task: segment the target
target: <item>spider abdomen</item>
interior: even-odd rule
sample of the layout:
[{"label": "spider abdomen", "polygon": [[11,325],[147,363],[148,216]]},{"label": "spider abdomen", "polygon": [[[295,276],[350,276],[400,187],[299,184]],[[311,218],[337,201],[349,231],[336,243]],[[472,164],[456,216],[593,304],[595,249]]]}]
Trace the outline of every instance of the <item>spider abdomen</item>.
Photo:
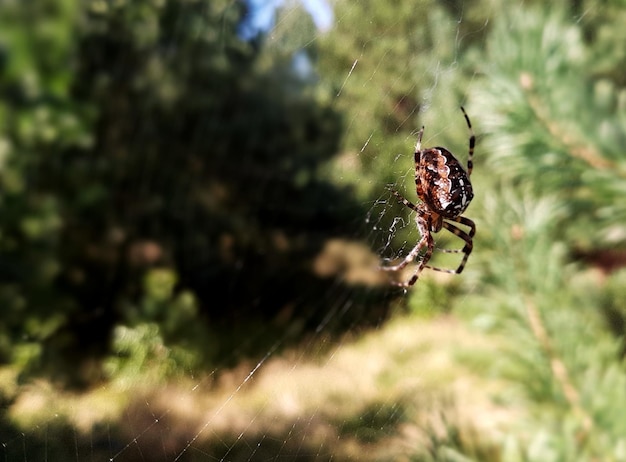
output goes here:
[{"label": "spider abdomen", "polygon": [[454,218],[460,216],[469,205],[473,197],[473,189],[467,173],[450,151],[441,147],[435,147],[416,152],[416,179],[417,195],[434,212],[448,218]]}]

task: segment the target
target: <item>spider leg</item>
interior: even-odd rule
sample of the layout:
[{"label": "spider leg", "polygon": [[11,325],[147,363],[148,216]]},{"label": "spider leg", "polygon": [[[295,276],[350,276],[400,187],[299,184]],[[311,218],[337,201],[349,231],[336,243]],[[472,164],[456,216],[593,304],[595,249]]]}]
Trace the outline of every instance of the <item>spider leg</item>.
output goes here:
[{"label": "spider leg", "polygon": [[449,219],[469,227],[470,229],[469,233],[446,221],[443,222],[443,227],[463,240],[466,243],[462,249],[454,250],[443,250],[447,253],[464,253],[464,256],[459,266],[456,270],[445,269],[431,266],[426,266],[429,268],[437,271],[449,273],[460,274],[463,270],[473,248],[473,243],[472,239],[475,234],[476,229],[475,224],[473,221],[464,217],[458,217]]},{"label": "spider leg", "polygon": [[397,198],[399,202],[417,212],[419,212],[418,208],[417,206],[406,199],[398,192],[394,189],[390,187],[388,189],[390,190],[393,195]]},{"label": "spider leg", "polygon": [[[472,220],[462,216],[458,217],[447,219],[459,223],[468,227],[471,230],[467,233],[460,230],[456,227],[451,224],[449,225],[452,226],[456,229],[469,236],[469,238],[473,238],[476,232],[476,225]],[[454,234],[458,234],[454,231],[453,231],[446,227],[448,229]],[[445,221],[444,226],[445,228]]]},{"label": "spider leg", "polygon": [[[476,230],[475,223],[471,220],[464,217],[459,217],[450,220],[461,223],[470,228],[469,232],[462,231],[457,227],[451,224],[444,221],[443,223],[443,227],[467,242],[468,237],[471,239],[475,234]],[[465,253],[465,247],[461,249],[435,249],[443,253]],[[462,233],[465,237],[461,237]]]},{"label": "spider leg", "polygon": [[465,118],[468,127],[470,131],[469,145],[469,149],[467,163],[467,170],[468,178],[471,174],[473,169],[473,157],[475,145],[475,135],[469,118],[463,107],[461,105],[461,109]]},{"label": "spider leg", "polygon": [[427,236],[427,249],[421,260],[417,269],[409,281],[405,283],[396,283],[394,284],[403,287],[409,287],[415,284],[424,268],[429,266],[425,264],[431,259],[434,248],[434,241],[429,233]]},{"label": "spider leg", "polygon": [[421,150],[421,144],[424,130],[424,126],[422,126],[418,133],[415,149],[416,162],[419,162],[419,158],[417,157],[419,154]]},{"label": "spider leg", "polygon": [[[390,266],[380,266],[380,270],[387,271],[398,271],[403,269],[417,257],[424,246],[429,247],[430,245],[429,238],[430,234],[423,236],[411,251],[407,255],[401,262],[396,265]],[[432,254],[432,250],[430,253]]]},{"label": "spider leg", "polygon": [[397,282],[393,282],[393,284],[402,287],[408,287],[413,285],[417,280],[420,274],[426,266],[426,264],[430,259],[434,250],[434,241],[430,232],[427,220],[419,215],[416,218],[419,232],[422,236],[417,244],[401,262],[393,266],[381,266],[380,269],[384,271],[398,271],[404,268],[416,258],[424,247],[426,247],[426,251],[419,262],[418,267],[411,279],[407,282],[403,283]]}]

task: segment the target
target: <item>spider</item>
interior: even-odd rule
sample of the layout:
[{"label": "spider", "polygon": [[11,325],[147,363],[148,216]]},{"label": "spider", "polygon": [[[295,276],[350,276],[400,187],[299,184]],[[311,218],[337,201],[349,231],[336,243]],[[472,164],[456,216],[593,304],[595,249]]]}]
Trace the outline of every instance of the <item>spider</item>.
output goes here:
[{"label": "spider", "polygon": [[[421,238],[415,246],[401,262],[392,266],[381,266],[382,271],[399,271],[416,259],[422,250],[426,249],[413,276],[406,283],[394,282],[394,284],[405,288],[414,285],[424,268],[450,273],[460,274],[463,270],[473,247],[473,238],[476,230],[475,223],[462,215],[473,198],[473,190],[469,178],[473,168],[473,155],[475,144],[475,137],[470,120],[464,108],[460,107],[470,132],[467,170],[466,172],[452,153],[443,147],[421,148],[424,126],[419,131],[414,155],[415,163],[415,178],[417,195],[421,202],[416,205],[406,199],[390,186],[389,188],[398,201],[417,213],[415,219]],[[463,259],[456,270],[438,268],[427,265],[432,256],[434,248],[434,240],[431,233],[438,232],[444,228],[464,241],[464,248],[455,250],[443,249],[447,253],[464,253]],[[453,223],[459,223],[468,227],[469,232],[463,230]]]}]

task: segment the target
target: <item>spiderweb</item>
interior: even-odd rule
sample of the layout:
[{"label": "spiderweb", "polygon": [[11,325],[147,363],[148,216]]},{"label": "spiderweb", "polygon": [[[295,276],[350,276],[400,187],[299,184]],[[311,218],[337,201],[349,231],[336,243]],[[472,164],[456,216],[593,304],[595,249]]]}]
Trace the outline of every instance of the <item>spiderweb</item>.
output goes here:
[{"label": "spiderweb", "polygon": [[[445,370],[445,346],[439,354],[423,355],[430,341],[457,347],[471,337],[453,324],[390,317],[389,312],[404,306],[409,295],[388,285],[390,276],[376,270],[381,261],[404,257],[419,239],[412,215],[402,208],[384,186],[390,184],[411,201],[415,201],[412,152],[420,125],[425,125],[423,146],[445,145],[464,162],[467,151],[467,128],[458,107],[463,104],[473,116],[468,100],[475,74],[459,65],[470,42],[485,33],[495,13],[485,1],[481,15],[467,2],[381,2],[308,1],[251,1],[248,22],[242,25],[241,36],[251,41],[260,32],[268,48],[292,47],[294,67],[306,78],[318,79],[329,104],[344,113],[341,154],[330,162],[323,173],[358,196],[365,212],[349,231],[350,239],[330,237],[313,264],[318,274],[365,287],[358,296],[376,296],[392,308],[380,316],[377,328],[364,328],[347,316],[361,301],[341,284],[331,285],[324,297],[328,309],[296,345],[292,344],[292,325],[284,326],[259,356],[232,365],[228,356],[206,374],[182,376],[155,390],[146,382],[145,392],[119,400],[125,391],[106,384],[87,393],[59,392],[51,385],[37,382],[16,402],[11,403],[11,414],[21,414],[21,431],[0,427],[1,459],[13,461],[54,460],[63,446],[63,460],[90,461],[168,461],[363,460],[408,460],[444,432],[450,415],[439,411],[443,407],[454,413],[447,394],[436,396],[435,387],[423,386]],[[349,326],[339,338],[330,335],[328,325],[346,316]],[[436,266],[455,267],[455,254],[435,256]],[[458,245],[453,236],[437,240],[437,249]],[[416,285],[423,293],[433,289],[428,275]],[[247,336],[250,343],[265,335],[260,330]],[[366,9],[372,9],[371,24],[364,25]],[[261,197],[271,195],[271,187],[259,187]],[[471,281],[471,257],[464,277]],[[480,143],[475,151],[480,170]]]}]

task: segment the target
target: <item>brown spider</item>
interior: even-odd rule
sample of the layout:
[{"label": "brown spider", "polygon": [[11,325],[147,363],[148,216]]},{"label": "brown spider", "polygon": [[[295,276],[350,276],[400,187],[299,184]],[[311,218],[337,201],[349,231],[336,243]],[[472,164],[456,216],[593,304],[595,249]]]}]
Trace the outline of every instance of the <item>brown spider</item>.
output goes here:
[{"label": "brown spider", "polygon": [[[473,190],[469,178],[473,168],[473,155],[475,144],[475,139],[470,120],[462,106],[461,108],[470,132],[467,173],[451,152],[442,147],[420,149],[424,128],[420,128],[414,154],[416,171],[415,176],[417,195],[421,201],[417,206],[399,194],[396,190],[389,188],[400,202],[417,213],[415,219],[421,238],[417,244],[401,262],[392,266],[381,266],[382,271],[398,271],[403,269],[417,257],[424,247],[426,249],[412,278],[406,283],[393,283],[404,288],[414,285],[424,268],[450,273],[461,274],[473,247],[472,239],[476,230],[475,223],[471,220],[461,216],[473,199]],[[447,253],[464,253],[463,259],[456,270],[438,268],[427,265],[434,251],[434,240],[431,233],[439,232],[443,227],[463,240],[465,244],[462,249],[451,250],[443,249]],[[469,227],[469,232],[464,231],[450,222],[455,222]]]}]

